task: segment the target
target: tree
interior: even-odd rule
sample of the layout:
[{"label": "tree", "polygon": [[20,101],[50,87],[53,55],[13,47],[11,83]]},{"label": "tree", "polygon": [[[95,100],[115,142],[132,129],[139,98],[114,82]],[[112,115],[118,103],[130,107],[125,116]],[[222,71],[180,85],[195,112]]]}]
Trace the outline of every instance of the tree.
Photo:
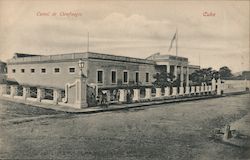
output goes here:
[{"label": "tree", "polygon": [[219,78],[219,74],[218,71],[214,70],[210,67],[208,68],[206,68],[197,70],[190,75],[190,79],[194,86],[195,85],[201,85],[201,83],[203,83],[210,84],[212,79],[214,78],[217,79]]},{"label": "tree", "polygon": [[163,88],[167,86],[171,86],[173,83],[174,75],[171,74],[166,72],[165,70],[164,72],[158,73],[153,76],[156,80],[153,82],[153,84],[154,86]]},{"label": "tree", "polygon": [[220,68],[219,71],[219,72],[221,79],[228,79],[232,77],[233,76],[230,69],[226,66],[224,66]]}]

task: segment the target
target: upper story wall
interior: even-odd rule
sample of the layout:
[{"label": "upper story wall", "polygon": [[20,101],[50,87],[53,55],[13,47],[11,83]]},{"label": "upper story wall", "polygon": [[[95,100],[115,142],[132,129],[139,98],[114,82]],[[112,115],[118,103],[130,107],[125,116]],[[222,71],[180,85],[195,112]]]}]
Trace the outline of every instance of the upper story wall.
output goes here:
[{"label": "upper story wall", "polygon": [[[8,61],[8,79],[12,79],[16,81],[21,85],[38,86],[50,88],[59,88],[63,89],[66,83],[73,83],[78,76],[79,71],[78,62],[81,58],[85,63],[83,70],[84,75],[87,76],[87,82],[97,84],[97,71],[103,70],[103,82],[98,84],[99,86],[104,87],[116,86],[122,84],[136,84],[136,72],[139,77],[138,79],[141,85],[149,85],[153,82],[154,65],[153,61],[134,58],[101,54],[93,53],[80,53],[76,54],[71,54],[60,55],[44,56],[34,56],[30,57],[14,58]],[[116,83],[112,83],[111,78],[111,71],[116,71],[116,76],[117,80]],[[123,83],[124,72],[128,72],[128,83]],[[74,68],[74,72],[70,72],[70,68]],[[146,76],[148,76],[148,82],[146,82]],[[41,70],[46,70],[45,73]]]},{"label": "upper story wall", "polygon": [[[145,85],[151,85],[154,80],[153,77],[154,72],[155,74],[155,66],[152,64],[148,64],[129,62],[115,61],[107,60],[89,59],[88,64],[88,69],[89,67],[88,74],[88,83],[93,83],[98,84],[99,87],[111,87],[124,85],[128,85],[132,86],[137,84],[136,80],[138,80],[138,84]],[[98,71],[101,71],[103,75],[102,80],[103,78],[102,83],[98,82]],[[128,75],[127,82],[124,82],[124,72],[127,72]],[[112,72],[115,72],[115,82],[112,82]],[[148,82],[147,79],[147,75],[148,77]]]},{"label": "upper story wall", "polygon": [[[78,65],[78,61],[59,61],[57,62],[49,63],[49,62],[25,64],[9,64],[8,67],[8,79],[12,79],[16,81],[20,84],[23,85],[34,86],[38,86],[50,88],[59,88],[63,89],[66,83],[70,83],[74,82],[78,75],[79,71]],[[87,69],[86,66],[83,70],[84,73],[87,74]],[[74,68],[74,72],[70,72],[70,68]]]}]

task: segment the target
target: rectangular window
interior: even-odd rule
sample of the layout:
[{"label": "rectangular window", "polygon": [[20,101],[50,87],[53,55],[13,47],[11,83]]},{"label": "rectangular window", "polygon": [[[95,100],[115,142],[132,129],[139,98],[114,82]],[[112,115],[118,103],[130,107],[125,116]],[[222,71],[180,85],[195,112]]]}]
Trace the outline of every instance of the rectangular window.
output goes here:
[{"label": "rectangular window", "polygon": [[60,71],[60,68],[54,68],[54,72],[57,73],[61,72]]},{"label": "rectangular window", "polygon": [[35,71],[35,69],[31,69],[31,73],[34,73]]},{"label": "rectangular window", "polygon": [[71,73],[75,73],[75,68],[71,67],[70,69],[69,67],[69,72]]},{"label": "rectangular window", "polygon": [[99,71],[101,70],[97,71],[97,83],[103,83],[103,71]]},{"label": "rectangular window", "polygon": [[41,71],[41,73],[46,73],[46,69],[44,68],[42,68]]},{"label": "rectangular window", "polygon": [[136,72],[135,82],[138,83],[139,81],[139,72]]},{"label": "rectangular window", "polygon": [[24,73],[25,71],[25,69],[21,69],[21,73]]},{"label": "rectangular window", "polygon": [[146,82],[149,82],[149,73],[146,73]]},{"label": "rectangular window", "polygon": [[116,77],[116,71],[111,71],[111,81],[113,84],[117,83],[116,80],[117,82]]},{"label": "rectangular window", "polygon": [[123,83],[128,83],[128,71],[124,71],[123,74]]},{"label": "rectangular window", "polygon": [[12,69],[12,73],[16,73],[16,69]]}]

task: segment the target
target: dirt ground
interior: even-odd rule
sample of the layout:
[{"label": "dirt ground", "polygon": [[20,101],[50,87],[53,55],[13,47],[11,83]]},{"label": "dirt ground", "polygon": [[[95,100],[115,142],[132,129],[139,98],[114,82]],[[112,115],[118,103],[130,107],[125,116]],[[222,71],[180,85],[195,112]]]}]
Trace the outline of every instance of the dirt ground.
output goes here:
[{"label": "dirt ground", "polygon": [[[80,115],[66,114],[50,111],[42,110],[28,106],[8,102],[0,102],[0,159],[119,159],[123,160],[152,159],[163,160],[170,159],[187,160],[191,159],[204,160],[209,160],[224,159],[228,160],[245,159],[250,159],[250,95],[241,95],[212,99],[154,106],[150,106],[122,111]],[[245,143],[229,142],[224,142],[211,136],[215,129],[224,127],[228,123],[241,134],[241,141]]]}]

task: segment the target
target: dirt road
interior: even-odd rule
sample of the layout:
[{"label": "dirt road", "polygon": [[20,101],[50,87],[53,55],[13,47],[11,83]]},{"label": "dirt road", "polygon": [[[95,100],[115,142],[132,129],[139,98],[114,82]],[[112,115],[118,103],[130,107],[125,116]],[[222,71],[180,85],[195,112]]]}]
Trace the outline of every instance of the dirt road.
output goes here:
[{"label": "dirt road", "polygon": [[[129,110],[85,115],[70,115],[54,112],[50,113],[36,111],[34,114],[20,113],[27,106],[12,103],[0,102],[1,110],[0,153],[0,159],[103,159],[133,159],[163,159],[161,160],[172,159],[184,160],[193,159],[212,159],[210,160],[221,159],[233,160],[238,159],[250,159],[250,146],[243,146],[231,145],[211,138],[211,133],[214,129],[239,121],[246,116],[250,115],[250,94],[205,100],[153,106],[150,106],[142,108]],[[31,117],[30,121],[20,121],[23,117],[25,120],[26,116]],[[249,127],[248,121],[244,121],[243,127]],[[34,118],[49,114],[49,117]],[[19,109],[8,109],[14,106]],[[245,135],[247,142],[250,136]],[[18,115],[17,117],[12,115]]]}]

